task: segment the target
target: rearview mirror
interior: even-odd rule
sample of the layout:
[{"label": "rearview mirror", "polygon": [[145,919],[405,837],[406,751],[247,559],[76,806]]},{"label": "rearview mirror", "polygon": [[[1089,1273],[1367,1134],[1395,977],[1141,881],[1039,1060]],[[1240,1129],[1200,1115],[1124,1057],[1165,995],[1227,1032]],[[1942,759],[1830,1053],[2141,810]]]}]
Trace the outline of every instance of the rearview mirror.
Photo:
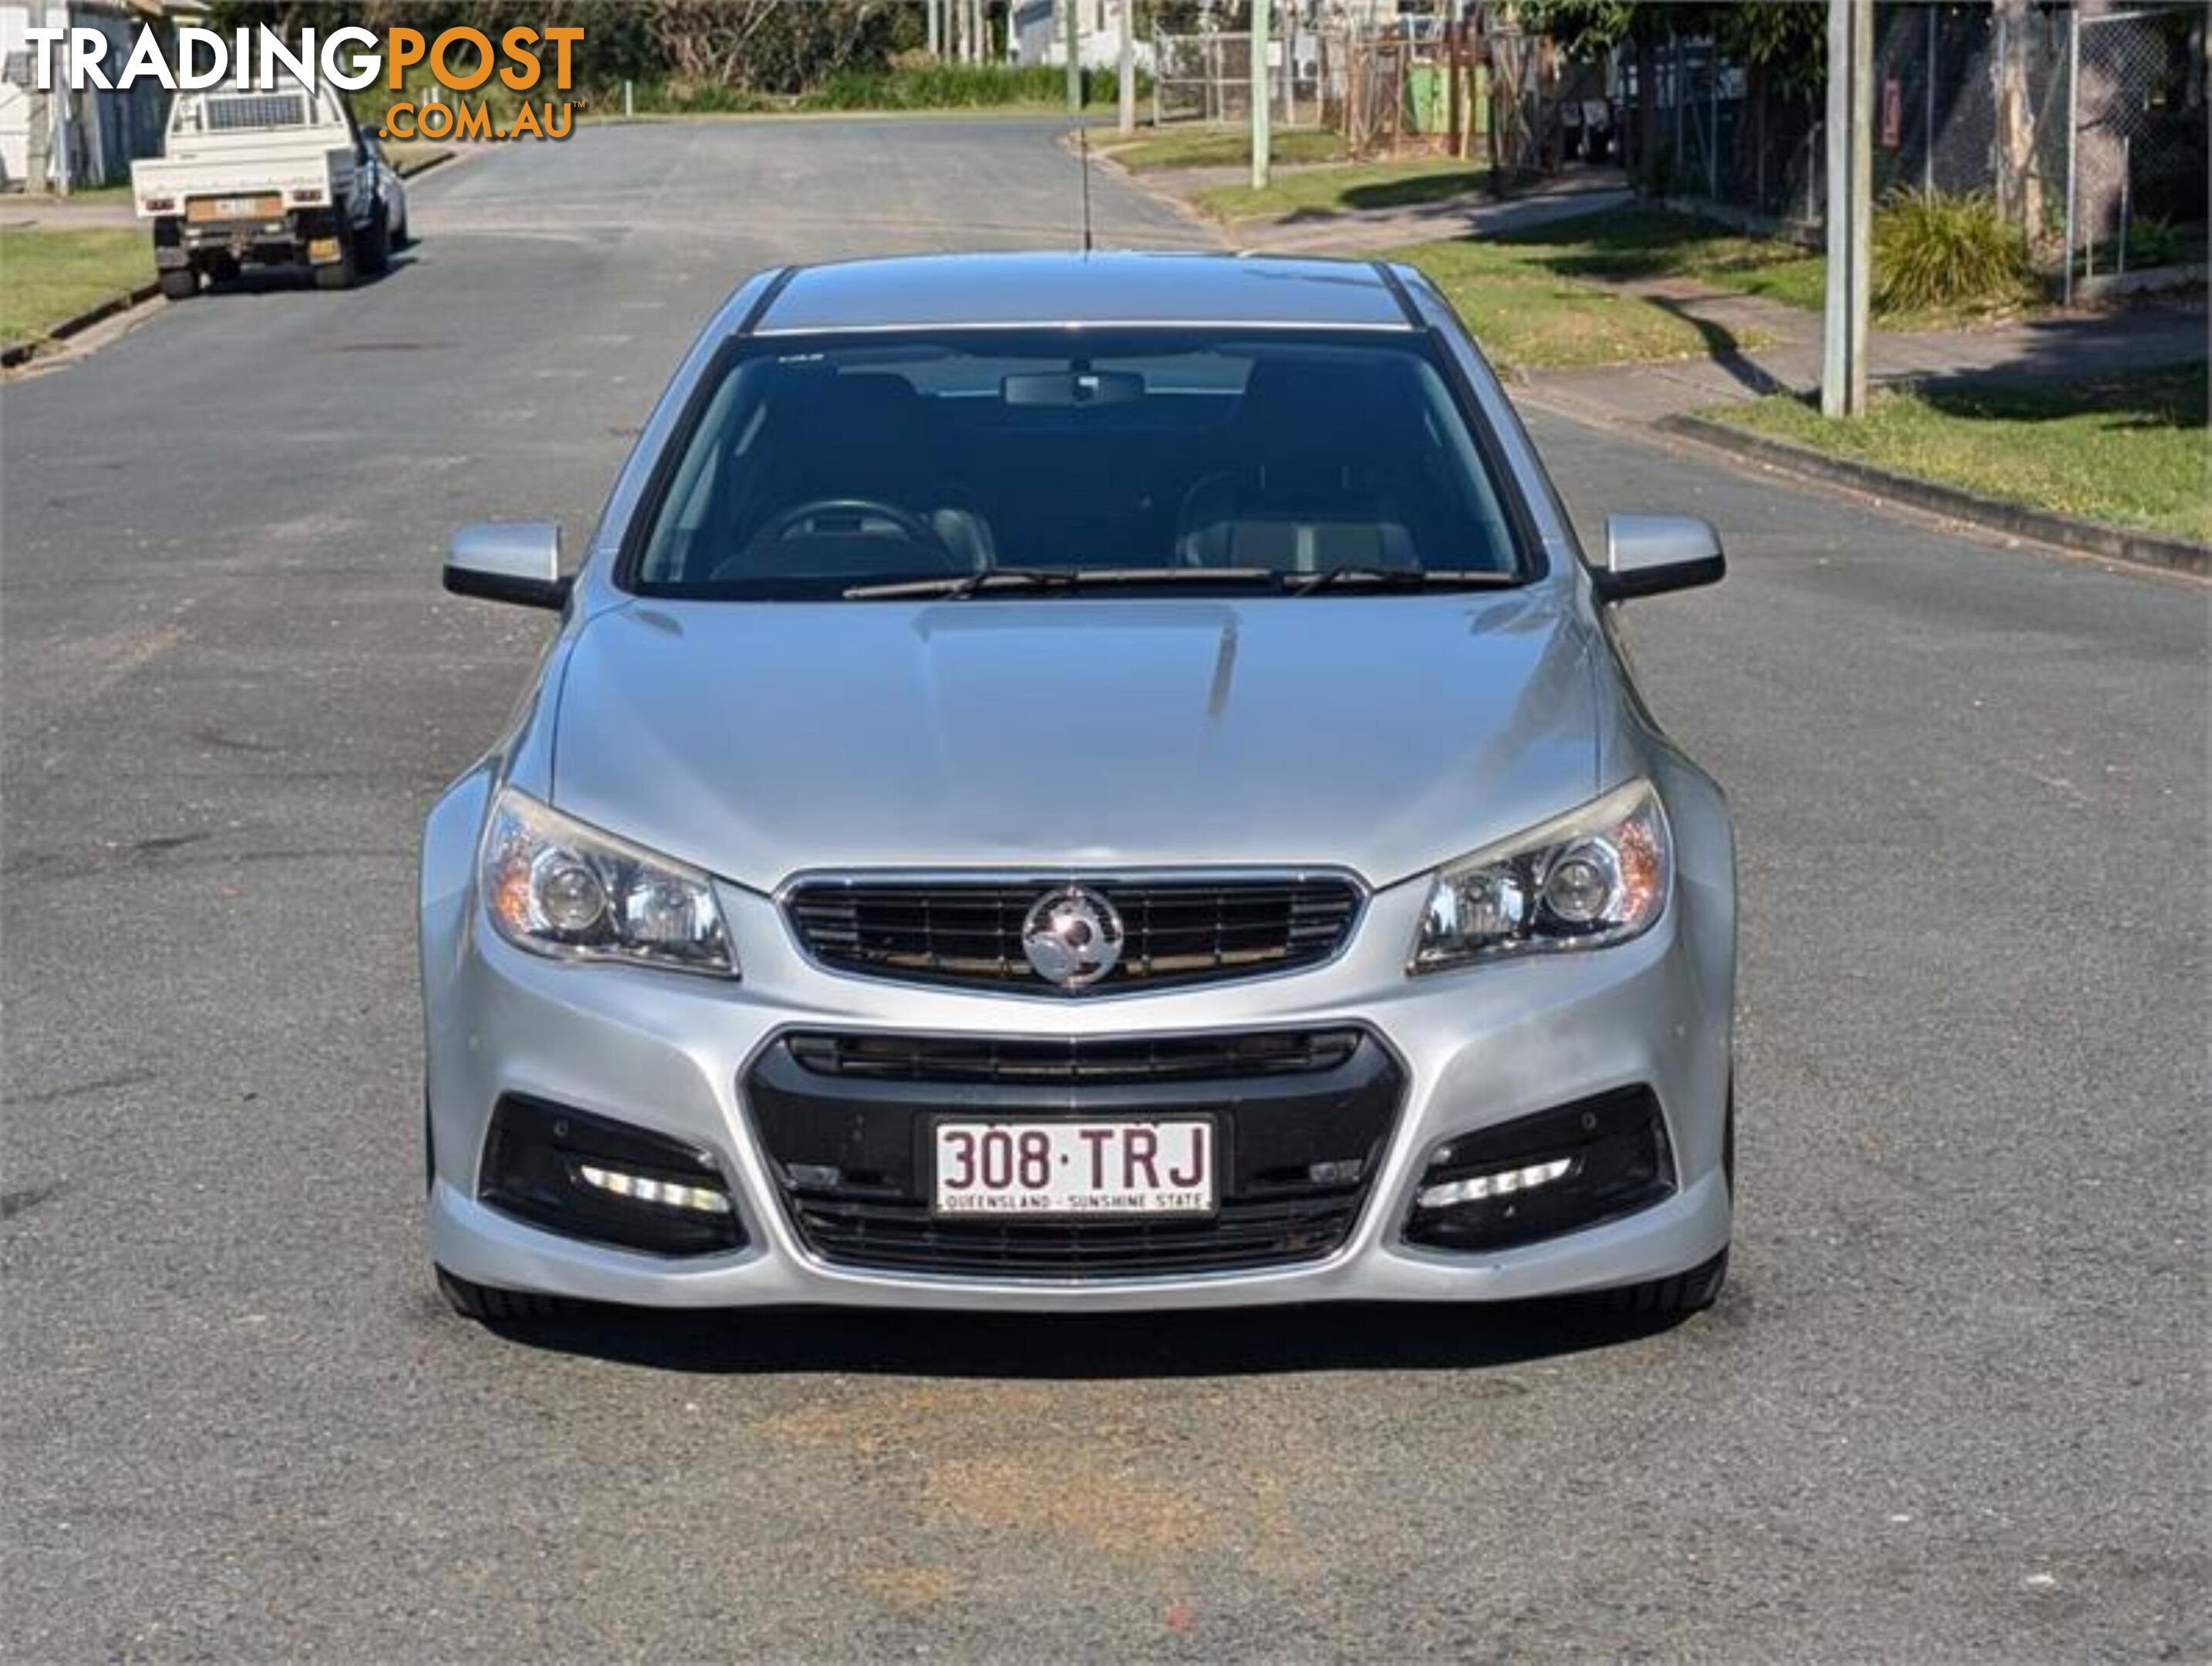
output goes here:
[{"label": "rearview mirror", "polygon": [[558,611],[566,605],[571,581],[561,575],[561,528],[556,520],[481,523],[456,530],[443,571],[443,587],[452,593]]},{"label": "rearview mirror", "polygon": [[1614,602],[1717,583],[1725,575],[1725,559],[1718,536],[1709,522],[1691,516],[1614,515],[1607,517],[1606,565],[1592,572],[1593,584],[1601,602]]},{"label": "rearview mirror", "polygon": [[1147,388],[1144,377],[1139,373],[1073,370],[1008,374],[1001,380],[1001,398],[1008,406],[1065,408],[1097,404],[1122,404],[1143,399]]}]

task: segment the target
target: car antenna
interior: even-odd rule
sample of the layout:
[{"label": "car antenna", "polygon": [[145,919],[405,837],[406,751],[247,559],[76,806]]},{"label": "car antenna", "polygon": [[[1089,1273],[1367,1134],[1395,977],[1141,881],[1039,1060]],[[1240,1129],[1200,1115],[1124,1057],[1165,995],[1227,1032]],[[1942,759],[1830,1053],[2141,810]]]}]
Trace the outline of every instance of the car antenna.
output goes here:
[{"label": "car antenna", "polygon": [[1079,109],[1077,126],[1078,130],[1079,164],[1081,170],[1082,251],[1086,256],[1093,251],[1093,240],[1087,140],[1087,125]]}]

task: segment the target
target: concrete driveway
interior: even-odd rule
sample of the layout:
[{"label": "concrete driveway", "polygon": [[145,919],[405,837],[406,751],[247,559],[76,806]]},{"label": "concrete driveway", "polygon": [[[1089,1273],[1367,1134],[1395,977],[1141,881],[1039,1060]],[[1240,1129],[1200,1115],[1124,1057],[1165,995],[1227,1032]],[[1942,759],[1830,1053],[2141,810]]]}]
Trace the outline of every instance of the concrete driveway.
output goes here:
[{"label": "concrete driveway", "polygon": [[[1730,540],[1729,584],[1638,609],[1632,635],[1651,701],[1736,800],[1746,884],[1738,1270],[1717,1311],[1662,1335],[1607,1336],[1540,1311],[1310,1311],[1133,1322],[796,1316],[606,1325],[559,1346],[522,1346],[448,1316],[423,1265],[412,921],[416,830],[428,801],[495,733],[546,631],[538,617],[441,597],[435,568],[453,522],[549,513],[580,533],[697,320],[748,268],[878,250],[1071,242],[1078,179],[1043,124],[853,121],[602,128],[440,169],[416,187],[422,244],[384,280],[343,295],[269,286],[174,307],[105,350],[6,387],[0,724],[5,745],[0,1399],[7,1658],[1231,1657],[2202,1658],[2207,1652],[2204,592],[1946,532],[1547,417],[1536,431],[1585,526],[1614,506],[1706,514]],[[1190,227],[1101,176],[1102,241],[1192,241]]]}]

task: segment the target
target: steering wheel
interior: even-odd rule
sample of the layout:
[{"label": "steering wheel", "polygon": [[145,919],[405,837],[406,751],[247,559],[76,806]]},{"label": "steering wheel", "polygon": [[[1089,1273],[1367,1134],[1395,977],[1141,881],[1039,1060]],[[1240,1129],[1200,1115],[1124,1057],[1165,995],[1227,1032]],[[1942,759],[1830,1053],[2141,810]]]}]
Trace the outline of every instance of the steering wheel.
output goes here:
[{"label": "steering wheel", "polygon": [[779,543],[804,530],[830,532],[837,529],[809,524],[830,520],[872,519],[890,524],[908,544],[927,550],[940,560],[947,572],[963,572],[968,569],[927,520],[902,507],[878,500],[860,497],[830,497],[805,502],[777,514],[750,541],[749,549]]}]

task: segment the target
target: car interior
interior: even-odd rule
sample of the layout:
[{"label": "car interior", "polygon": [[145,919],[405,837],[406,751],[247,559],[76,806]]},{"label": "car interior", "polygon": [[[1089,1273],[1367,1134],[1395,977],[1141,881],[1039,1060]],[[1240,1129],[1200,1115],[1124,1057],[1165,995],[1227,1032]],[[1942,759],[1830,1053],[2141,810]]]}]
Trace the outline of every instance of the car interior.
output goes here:
[{"label": "car interior", "polygon": [[961,575],[1000,566],[1250,569],[1301,575],[1346,565],[1510,571],[1514,548],[1487,472],[1441,377],[1414,351],[1291,344],[1241,353],[1034,358],[863,350],[757,357],[734,367],[708,404],[663,502],[638,575],[647,584],[710,589],[760,581]]}]

